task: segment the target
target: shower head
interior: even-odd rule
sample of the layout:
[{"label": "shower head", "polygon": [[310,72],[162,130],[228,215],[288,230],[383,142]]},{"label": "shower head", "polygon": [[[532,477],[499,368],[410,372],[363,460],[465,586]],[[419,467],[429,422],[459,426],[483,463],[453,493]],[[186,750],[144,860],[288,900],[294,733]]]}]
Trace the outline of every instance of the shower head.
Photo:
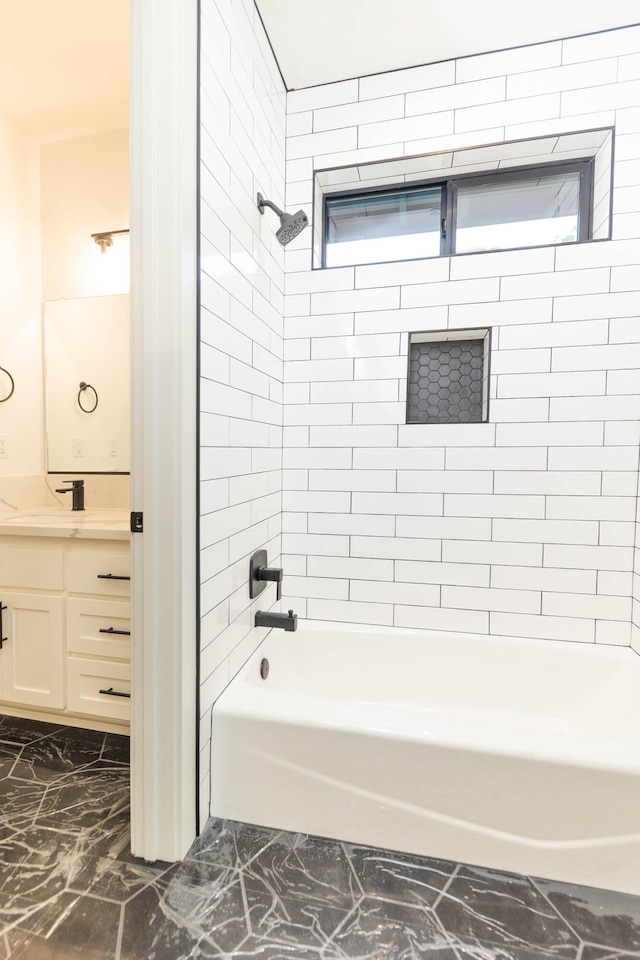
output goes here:
[{"label": "shower head", "polygon": [[283,211],[270,201],[264,199],[262,195],[258,192],[257,197],[257,205],[261,214],[264,214],[264,207],[268,205],[280,218],[280,227],[276,232],[276,237],[282,246],[285,246],[299,234],[308,224],[308,217],[304,211],[300,210],[293,214],[289,214]]}]

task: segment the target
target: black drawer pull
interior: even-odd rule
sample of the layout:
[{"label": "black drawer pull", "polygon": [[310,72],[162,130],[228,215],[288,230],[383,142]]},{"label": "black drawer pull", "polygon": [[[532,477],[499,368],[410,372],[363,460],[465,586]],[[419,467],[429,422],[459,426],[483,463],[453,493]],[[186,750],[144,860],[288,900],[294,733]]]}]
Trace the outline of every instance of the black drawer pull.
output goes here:
[{"label": "black drawer pull", "polygon": [[130,576],[126,576],[110,574],[104,574],[102,575],[98,574],[97,577],[99,579],[111,580],[130,581],[131,577]]},{"label": "black drawer pull", "polygon": [[125,698],[130,698],[132,694],[122,692],[114,691],[113,686],[108,689],[100,689],[99,692],[101,694]]},{"label": "black drawer pull", "polygon": [[3,624],[2,615],[2,611],[6,610],[7,606],[0,601],[0,651],[3,647],[3,643],[8,642],[8,638],[3,636],[4,631]]},{"label": "black drawer pull", "polygon": [[119,630],[112,627],[108,628],[100,628],[99,632],[103,634],[130,636],[131,635],[130,631],[123,630]]}]

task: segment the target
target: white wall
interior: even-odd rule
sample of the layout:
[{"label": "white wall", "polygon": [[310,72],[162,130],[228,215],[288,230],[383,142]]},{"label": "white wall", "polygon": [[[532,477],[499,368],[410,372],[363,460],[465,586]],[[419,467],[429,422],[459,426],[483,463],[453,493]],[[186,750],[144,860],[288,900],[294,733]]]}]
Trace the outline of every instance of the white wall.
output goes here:
[{"label": "white wall", "polygon": [[[312,170],[616,124],[612,241],[311,272],[311,229],[294,241],[286,253],[284,489],[283,542],[286,593],[299,613],[311,618],[629,645],[630,639],[640,408],[640,322],[638,315],[640,211],[640,28],[636,27],[295,91],[288,96],[287,207],[312,209]],[[493,327],[490,423],[471,425],[405,425],[407,332],[485,326]]]},{"label": "white wall", "polygon": [[103,255],[91,238],[92,233],[129,228],[129,138],[127,128],[97,134],[49,143],[42,146],[41,169],[42,197],[41,217],[42,229],[42,297],[43,301],[125,293],[129,293],[129,248],[128,237],[115,238],[113,247]]},{"label": "white wall", "polygon": [[[39,145],[11,121],[0,116],[0,259],[2,279],[0,283],[0,365],[10,371],[15,381],[15,391],[12,397],[0,406],[0,434],[7,437],[8,459],[0,459],[0,478],[35,476],[43,473],[43,402],[40,305],[40,206]],[[3,373],[0,377],[0,398],[7,396],[9,384]],[[10,500],[15,492],[5,483],[0,498]]]},{"label": "white wall", "polygon": [[209,802],[209,751],[212,702],[267,633],[253,626],[255,609],[268,609],[275,600],[275,585],[251,604],[247,580],[250,554],[266,547],[271,564],[279,564],[281,548],[282,368],[283,251],[274,237],[277,218],[259,213],[255,200],[258,190],[281,206],[284,201],[285,92],[279,73],[252,0],[202,0],[201,193],[201,559],[201,815],[206,820]]}]

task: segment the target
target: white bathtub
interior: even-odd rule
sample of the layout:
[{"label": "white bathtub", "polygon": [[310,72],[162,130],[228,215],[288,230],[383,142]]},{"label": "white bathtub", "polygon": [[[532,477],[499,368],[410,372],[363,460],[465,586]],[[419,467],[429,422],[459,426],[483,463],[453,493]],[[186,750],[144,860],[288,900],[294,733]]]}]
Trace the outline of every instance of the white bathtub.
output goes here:
[{"label": "white bathtub", "polygon": [[[304,833],[640,894],[640,657],[628,648],[532,640],[304,623],[296,633],[273,631],[214,705],[212,743],[212,815]],[[271,667],[267,680],[260,679],[260,662],[266,656]]]}]

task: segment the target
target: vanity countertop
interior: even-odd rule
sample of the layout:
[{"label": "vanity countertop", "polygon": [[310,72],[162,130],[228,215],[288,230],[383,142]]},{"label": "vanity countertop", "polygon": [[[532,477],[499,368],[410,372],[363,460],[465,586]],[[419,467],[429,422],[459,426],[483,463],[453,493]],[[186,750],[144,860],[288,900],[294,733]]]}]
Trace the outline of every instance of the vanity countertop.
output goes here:
[{"label": "vanity countertop", "polygon": [[89,539],[130,540],[130,521],[128,511],[120,509],[87,510],[83,511],[58,510],[54,508],[41,508],[0,516],[0,534],[15,536],[30,536],[79,539]]}]

